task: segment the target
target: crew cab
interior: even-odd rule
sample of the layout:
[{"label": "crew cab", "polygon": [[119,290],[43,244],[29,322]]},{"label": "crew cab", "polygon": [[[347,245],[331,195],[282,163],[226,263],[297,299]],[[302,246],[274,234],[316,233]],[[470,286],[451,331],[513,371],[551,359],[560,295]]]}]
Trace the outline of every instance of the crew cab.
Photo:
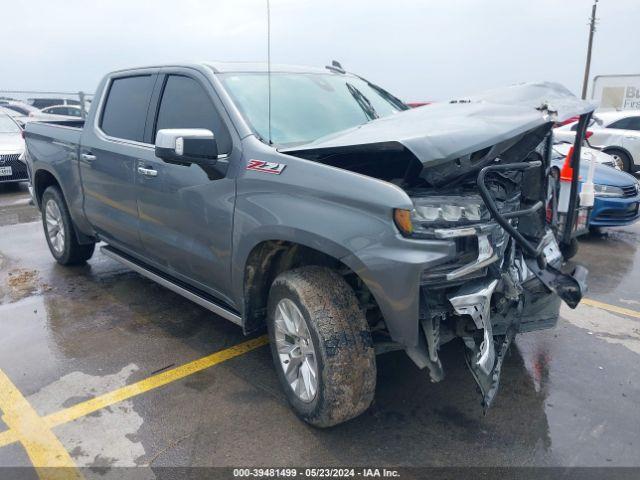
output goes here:
[{"label": "crew cab", "polygon": [[[375,395],[377,354],[401,349],[436,382],[446,373],[438,352],[442,345],[457,338],[464,343],[468,364],[487,408],[495,396],[506,351],[516,334],[555,326],[561,299],[575,308],[585,287],[586,270],[565,261],[562,254],[573,241],[571,229],[557,222],[556,205],[549,179],[553,124],[575,115],[581,118],[571,165],[579,171],[581,140],[594,107],[555,83],[524,84],[414,110],[385,90],[335,63],[326,69],[246,64],[205,63],[137,68],[110,73],[102,80],[86,120],[26,125],[27,156],[35,201],[41,210],[45,236],[54,259],[65,266],[90,260],[98,240],[103,253],[242,327],[247,335],[267,328],[277,374],[292,408],[304,421],[323,427],[338,424],[365,412]],[[577,172],[573,179],[566,225],[574,225],[578,183]],[[529,160],[535,149],[540,160]]]}]

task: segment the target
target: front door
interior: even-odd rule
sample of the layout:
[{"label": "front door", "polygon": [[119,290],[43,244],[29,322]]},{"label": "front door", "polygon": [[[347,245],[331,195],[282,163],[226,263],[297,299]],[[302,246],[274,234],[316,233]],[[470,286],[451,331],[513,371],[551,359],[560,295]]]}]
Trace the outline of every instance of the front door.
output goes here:
[{"label": "front door", "polygon": [[[231,304],[231,300],[223,293],[229,291],[232,226],[232,220],[235,198],[235,181],[213,171],[205,171],[198,165],[185,166],[167,163],[156,157],[139,160],[137,164],[137,200],[141,240],[147,256],[156,264],[173,275]],[[194,73],[172,70],[158,78],[157,93],[158,103],[149,138],[155,139],[156,132],[161,129],[190,128],[204,128],[212,131],[217,141],[219,153],[223,156],[231,155],[232,145],[231,137],[217,106],[215,93],[208,82]]]}]

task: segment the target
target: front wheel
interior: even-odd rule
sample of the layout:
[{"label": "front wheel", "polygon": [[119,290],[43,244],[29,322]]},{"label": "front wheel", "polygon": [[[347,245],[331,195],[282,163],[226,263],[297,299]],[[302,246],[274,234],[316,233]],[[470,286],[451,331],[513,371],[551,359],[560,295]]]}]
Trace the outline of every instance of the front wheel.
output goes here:
[{"label": "front wheel", "polygon": [[95,247],[95,243],[85,244],[79,244],[76,237],[73,222],[71,218],[63,196],[58,187],[54,186],[49,186],[42,195],[41,212],[45,236],[51,253],[57,262],[63,265],[71,265],[84,263],[93,255]]},{"label": "front wheel", "polygon": [[327,268],[312,266],[287,271],[276,278],[270,290],[268,306],[268,328],[273,358],[277,374],[290,404],[298,416],[308,423],[320,427],[328,427],[344,422],[361,414],[368,408],[374,398],[376,379],[375,355],[368,324],[352,289],[340,275]]}]

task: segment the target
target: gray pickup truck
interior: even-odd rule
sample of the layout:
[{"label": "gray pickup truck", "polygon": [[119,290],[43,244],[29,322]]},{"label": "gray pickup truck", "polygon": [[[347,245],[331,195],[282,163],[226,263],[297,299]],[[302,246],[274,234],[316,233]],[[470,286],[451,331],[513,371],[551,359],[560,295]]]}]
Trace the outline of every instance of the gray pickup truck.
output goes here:
[{"label": "gray pickup truck", "polygon": [[578,172],[581,140],[594,107],[555,83],[523,84],[457,100],[411,109],[385,90],[335,63],[325,69],[273,66],[269,75],[265,65],[204,63],[140,68],[113,72],[102,80],[85,122],[29,123],[26,129],[27,158],[34,199],[41,211],[45,235],[53,257],[63,266],[88,261],[99,241],[103,253],[242,327],[247,335],[267,328],[277,374],[292,408],[302,419],[316,426],[332,426],[361,414],[372,403],[376,382],[376,354],[401,349],[436,382],[445,377],[438,350],[447,342],[460,339],[486,409],[497,391],[502,361],[516,334],[555,326],[561,299],[575,308],[585,287],[586,270],[565,260],[575,246],[571,234],[576,218],[578,176],[572,176],[570,207],[564,216],[558,210],[558,181],[549,174],[553,124],[580,115],[575,155],[567,161]]}]

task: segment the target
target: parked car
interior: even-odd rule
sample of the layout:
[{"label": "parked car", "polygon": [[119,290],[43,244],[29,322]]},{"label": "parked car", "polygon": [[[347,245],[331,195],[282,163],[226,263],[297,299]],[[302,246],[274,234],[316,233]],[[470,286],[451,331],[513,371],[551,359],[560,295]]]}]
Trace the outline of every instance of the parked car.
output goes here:
[{"label": "parked car", "polygon": [[41,112],[47,114],[61,115],[65,116],[74,117],[82,117],[83,113],[81,106],[69,105],[54,105],[56,106],[47,107],[42,109]]},{"label": "parked car", "polygon": [[[639,206],[640,202],[640,185],[635,177],[629,174],[599,163],[595,168],[594,181],[595,195],[594,204],[589,217],[589,228],[594,229],[605,227],[614,227],[630,225],[636,222],[640,216]],[[559,174],[570,147],[567,143],[554,146],[554,151],[552,163],[556,178],[559,178]],[[580,169],[581,185],[586,180],[590,160],[587,153],[583,158]]]},{"label": "parked car", "polygon": [[22,130],[12,117],[4,113],[0,112],[0,183],[9,183],[29,181],[26,163],[24,158],[25,144],[22,134]]},{"label": "parked car", "polygon": [[[640,110],[626,110],[624,111],[610,111],[598,113],[590,125],[587,137],[589,144],[598,148],[613,157],[618,167],[627,172],[636,172],[640,167]],[[556,128],[554,134],[556,139],[572,142],[575,137],[577,123],[575,123]]]},{"label": "parked car", "polygon": [[31,105],[21,101],[13,100],[6,101],[1,101],[0,104],[3,108],[11,110],[15,112],[19,115],[23,117],[35,116],[41,113],[39,109]]},{"label": "parked car", "polygon": [[[411,109],[385,90],[349,72],[289,66],[273,66],[269,83],[266,65],[206,63],[123,70],[109,74],[102,80],[88,119],[58,125],[32,122],[26,126],[27,155],[36,203],[41,210],[45,237],[55,260],[64,266],[89,260],[98,241],[105,241],[101,252],[241,326],[246,334],[267,328],[278,378],[294,411],[308,423],[326,428],[365,412],[375,396],[376,354],[401,349],[436,382],[445,378],[438,348],[445,343],[460,337],[486,409],[497,392],[503,358],[517,333],[553,327],[557,321],[561,299],[574,308],[580,301],[587,272],[583,267],[564,265],[561,249],[572,241],[570,228],[558,241],[541,210],[548,199],[550,148],[540,161],[526,162],[528,152],[551,137],[551,118],[590,114],[593,108],[557,84],[527,84],[491,91],[456,104],[446,103]],[[265,106],[271,91],[271,115]]]},{"label": "parked car", "polygon": [[0,103],[0,108],[4,110],[9,115],[23,128],[28,122],[35,121],[55,121],[74,120],[78,117],[63,115],[58,115],[50,113],[46,113],[30,105],[20,101],[8,102]]},{"label": "parked car", "polygon": [[29,104],[39,109],[43,109],[48,107],[62,105],[71,105],[80,106],[80,101],[78,100],[63,98],[31,98],[27,100]]},{"label": "parked car", "polygon": [[[581,150],[581,157],[582,161],[590,161],[593,157],[599,164],[614,168],[618,170],[621,170],[616,161],[612,156],[603,152],[598,149],[583,146]],[[557,154],[567,156],[572,145],[566,142],[558,142],[554,144],[554,150]]]}]

